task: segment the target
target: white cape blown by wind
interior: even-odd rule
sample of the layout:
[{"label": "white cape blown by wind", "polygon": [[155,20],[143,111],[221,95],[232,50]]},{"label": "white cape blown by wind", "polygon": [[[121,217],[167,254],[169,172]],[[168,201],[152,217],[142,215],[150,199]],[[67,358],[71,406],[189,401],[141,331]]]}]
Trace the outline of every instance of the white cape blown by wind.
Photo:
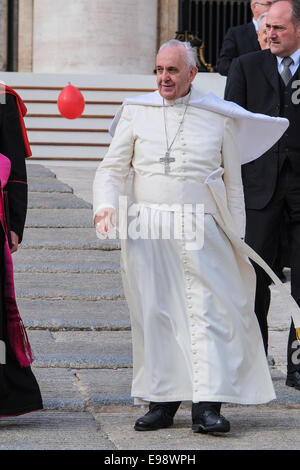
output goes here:
[{"label": "white cape blown by wind", "polygon": [[[241,164],[246,164],[258,158],[275,144],[280,138],[288,127],[290,122],[287,119],[278,117],[271,117],[263,114],[253,113],[246,110],[235,103],[221,99],[212,93],[202,95],[198,95],[196,99],[190,100],[189,105],[224,115],[235,119],[238,134],[237,137],[241,159]],[[234,234],[225,229],[225,232],[236,246],[247,256],[261,266],[270,277],[278,289],[282,298],[285,302],[286,310],[290,312],[296,329],[300,328],[300,311],[299,307],[287,289],[276,275],[258,254],[248,245]],[[117,112],[109,129],[109,133],[113,136],[122,112],[123,106],[128,105],[156,106],[161,107],[164,105],[163,97],[156,91],[142,95],[126,98]],[[223,201],[219,201],[221,205]]]},{"label": "white cape blown by wind", "polygon": [[[189,105],[225,115],[234,118],[236,121],[238,133],[238,141],[241,157],[241,163],[245,164],[259,157],[277,142],[289,125],[288,119],[277,117],[271,117],[266,115],[255,113],[251,113],[235,103],[223,100],[212,93],[209,93],[189,102]],[[153,92],[125,99],[122,105],[118,110],[108,132],[113,136],[117,125],[120,118],[123,106],[130,104],[147,106],[163,106],[163,99],[159,92]]]}]

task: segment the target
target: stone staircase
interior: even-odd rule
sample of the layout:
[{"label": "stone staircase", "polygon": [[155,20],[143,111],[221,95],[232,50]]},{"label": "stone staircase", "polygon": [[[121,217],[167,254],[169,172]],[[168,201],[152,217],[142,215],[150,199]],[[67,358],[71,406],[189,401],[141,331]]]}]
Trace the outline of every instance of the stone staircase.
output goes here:
[{"label": "stone staircase", "polygon": [[[142,94],[156,89],[156,75],[118,75],[110,76],[59,74],[44,74],[7,72],[1,74],[1,80],[18,92],[26,104],[28,112],[25,121],[33,154],[32,161],[37,160],[38,162],[57,161],[63,162],[82,161],[88,162],[99,161],[105,154],[111,140],[108,130],[116,111],[126,97]],[[57,100],[60,92],[69,82],[80,89],[85,99],[86,104],[84,112],[80,118],[73,120],[64,119],[58,111]],[[212,91],[222,98],[226,78],[218,74],[202,73],[196,78],[195,85],[204,93]]]},{"label": "stone staircase", "polygon": [[[70,159],[65,169],[70,177],[62,183],[51,170],[40,164],[43,160],[36,155],[28,164],[29,197],[28,212],[24,237],[20,250],[14,256],[16,292],[20,311],[26,325],[36,358],[33,368],[40,385],[46,409],[66,412],[91,410],[95,413],[104,406],[132,405],[130,394],[132,370],[131,337],[129,314],[122,288],[119,261],[120,254],[118,241],[97,239],[92,224],[92,208],[90,203],[74,194],[73,187],[65,181],[72,181],[76,158]],[[298,406],[300,402],[300,393],[285,386],[285,354],[289,321],[283,314],[285,310],[276,288],[272,295],[274,300],[270,315],[270,354],[275,357],[276,365],[272,372],[278,394],[277,404]],[[76,168],[76,178],[86,178],[87,167]],[[74,123],[58,118],[60,124],[82,127],[79,119]],[[89,158],[86,153],[79,158]],[[56,157],[49,157],[51,164]],[[16,74],[15,81],[22,74]]]},{"label": "stone staircase", "polygon": [[[126,76],[121,75],[112,77],[83,75],[3,73],[0,79],[18,92],[24,101],[28,111],[25,118],[25,122],[33,155],[31,160],[56,161],[99,161],[107,151],[111,138],[108,132],[109,126],[118,108],[126,97],[148,92],[155,89],[155,76]],[[68,120],[60,115],[57,105],[57,100],[61,90],[70,83],[80,89],[85,99],[86,106],[81,117],[74,120]]]},{"label": "stone staircase", "polygon": [[[101,411],[114,408],[119,413],[126,412],[123,405],[132,405],[130,394],[132,371],[131,338],[129,315],[122,288],[119,260],[120,253],[118,241],[97,240],[92,223],[92,211],[91,204],[75,195],[71,186],[58,180],[53,172],[41,165],[31,163],[27,165],[29,178],[29,206],[24,237],[20,250],[14,255],[15,279],[18,304],[27,329],[36,358],[33,368],[40,385],[46,410],[58,412],[87,411],[94,416]],[[277,395],[275,405],[299,406],[300,396],[298,391],[285,386],[285,357],[289,320],[283,315],[284,309],[279,292],[272,286],[272,302],[270,316],[270,354],[274,356],[276,367],[271,368]],[[67,167],[68,174],[73,170]]]},{"label": "stone staircase", "polygon": [[33,368],[40,384],[46,409],[83,411],[89,406],[100,406],[104,404],[131,404],[130,390],[132,359],[131,354],[131,336],[128,311],[123,295],[119,263],[119,247],[116,241],[102,241],[96,238],[92,223],[92,210],[90,204],[74,195],[71,187],[59,181],[51,171],[38,164],[29,164],[28,168],[29,184],[29,206],[24,237],[20,250],[13,257],[14,261],[16,292],[20,311],[28,330],[29,337],[36,357]]},{"label": "stone staircase", "polygon": [[[134,406],[130,395],[132,371],[130,317],[122,292],[117,241],[98,241],[92,226],[92,210],[90,204],[77,196],[81,191],[74,185],[76,196],[68,183],[77,175],[90,176],[94,170],[55,167],[59,180],[53,172],[38,164],[30,163],[28,167],[29,181],[29,207],[24,240],[19,251],[14,256],[16,290],[18,303],[36,358],[33,369],[41,388],[45,411],[0,421],[1,440],[0,449],[13,450],[101,449],[114,452],[119,449],[158,449],[167,450],[198,449],[287,449],[299,447],[300,399],[299,391],[285,386],[285,355],[289,325],[289,319],[279,292],[272,288],[272,306],[270,314],[270,353],[275,357],[275,367],[270,367],[278,400],[263,406],[248,406],[224,405],[223,410],[232,425],[232,430],[225,442],[213,436],[201,437],[191,431],[190,403],[184,403],[177,414],[174,427],[151,433],[135,433],[133,423],[144,411]],[[282,429],[286,431],[282,440]]]}]

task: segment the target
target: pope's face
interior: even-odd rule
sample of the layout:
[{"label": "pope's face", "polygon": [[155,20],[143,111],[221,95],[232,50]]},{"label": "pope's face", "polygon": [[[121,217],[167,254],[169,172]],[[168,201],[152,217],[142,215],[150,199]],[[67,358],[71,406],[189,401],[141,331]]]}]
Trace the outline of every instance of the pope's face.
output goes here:
[{"label": "pope's face", "polygon": [[274,4],[270,9],[266,18],[266,28],[271,52],[280,57],[290,56],[294,52],[300,47],[300,25],[295,25],[291,16],[292,11],[291,8],[291,4],[287,1],[280,1]]},{"label": "pope's face", "polygon": [[189,91],[191,83],[194,79],[198,71],[196,67],[188,67],[185,56],[186,52],[184,45],[179,47],[167,46],[158,53],[156,62],[157,84],[160,95],[167,100],[175,100],[186,95]]}]

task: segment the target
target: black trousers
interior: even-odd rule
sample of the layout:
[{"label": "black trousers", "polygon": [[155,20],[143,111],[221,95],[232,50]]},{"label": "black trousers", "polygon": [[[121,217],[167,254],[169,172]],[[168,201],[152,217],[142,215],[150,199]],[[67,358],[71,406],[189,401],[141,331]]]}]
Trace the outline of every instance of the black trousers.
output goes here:
[{"label": "black trousers", "polygon": [[3,299],[3,282],[5,274],[3,259],[4,232],[0,223],[0,340],[5,344],[6,352],[6,364],[0,364],[0,417],[17,415],[33,411],[39,410],[43,408],[42,398],[38,384],[30,367],[20,367],[17,361],[13,351],[10,346],[7,335],[7,322]]},{"label": "black trousers", "polygon": [[[288,217],[287,228],[291,274],[291,294],[300,306],[300,174],[295,174],[287,159],[283,164],[280,172],[278,178],[276,190],[271,200],[265,208],[259,210],[253,209],[246,209],[246,236],[245,240],[268,264],[272,268],[274,268],[279,245],[281,225],[286,213]],[[260,267],[253,263],[256,272],[257,280],[256,288],[255,309],[262,335],[266,352],[268,352],[268,327],[267,318],[270,302],[270,289],[271,279]],[[294,351],[293,344],[296,339],[296,332],[292,321],[291,323],[287,351],[288,374],[300,369],[299,364],[295,364],[292,357]]]}]

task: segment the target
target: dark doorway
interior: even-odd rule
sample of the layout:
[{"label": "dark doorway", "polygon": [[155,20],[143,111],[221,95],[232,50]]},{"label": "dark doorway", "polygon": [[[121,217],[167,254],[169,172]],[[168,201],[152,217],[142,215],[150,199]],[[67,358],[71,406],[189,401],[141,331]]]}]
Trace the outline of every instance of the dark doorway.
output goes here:
[{"label": "dark doorway", "polygon": [[7,40],[7,71],[18,71],[18,0],[8,0],[8,24],[7,35],[8,33]]},{"label": "dark doorway", "polygon": [[208,69],[202,71],[212,71],[216,64],[217,59],[222,43],[224,37],[229,27],[247,23],[252,20],[252,14],[250,6],[250,0],[179,0],[179,20],[177,37],[180,39],[189,40],[193,37],[198,38],[198,42],[202,41],[204,59],[206,63],[213,67]]}]

